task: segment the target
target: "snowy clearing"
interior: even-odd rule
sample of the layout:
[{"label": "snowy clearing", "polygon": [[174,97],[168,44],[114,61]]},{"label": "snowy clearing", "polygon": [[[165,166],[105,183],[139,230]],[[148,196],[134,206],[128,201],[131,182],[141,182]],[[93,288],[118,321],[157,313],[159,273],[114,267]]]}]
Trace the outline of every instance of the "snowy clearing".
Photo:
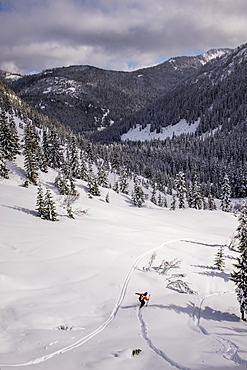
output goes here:
[{"label": "snowy clearing", "polygon": [[150,130],[151,125],[149,123],[143,130],[140,124],[137,124],[135,128],[131,128],[126,134],[121,135],[121,140],[124,141],[128,140],[133,141],[145,141],[160,140],[164,140],[167,138],[171,138],[174,136],[178,136],[182,134],[190,134],[195,133],[200,121],[199,120],[193,123],[194,124],[189,124],[185,119],[181,119],[178,123],[174,125],[170,125],[162,128],[160,133],[157,133],[155,129],[152,133]]},{"label": "snowy clearing", "polygon": [[[73,205],[73,209],[88,210],[81,216],[75,216],[75,220],[69,219],[62,205],[62,197],[57,194],[53,185],[55,170],[42,175],[42,182],[49,186],[56,202],[59,221],[55,222],[41,220],[35,215],[37,188],[31,185],[27,188],[22,187],[24,178],[20,157],[16,163],[11,169],[10,180],[0,180],[0,292],[1,296],[0,311],[0,369],[4,370],[16,367],[24,369],[74,370],[81,369],[110,370],[180,369],[246,369],[247,363],[246,337],[247,324],[239,320],[239,308],[234,291],[234,285],[229,278],[238,253],[224,247],[226,269],[223,273],[214,267],[214,259],[219,247],[228,244],[237,226],[237,217],[221,211],[207,211],[190,209],[171,211],[166,208],[160,208],[148,202],[141,209],[132,205],[128,196],[118,194],[110,189],[101,189],[103,195],[89,199],[86,192],[86,183],[77,180],[77,189],[81,196]],[[178,268],[169,270],[165,275],[158,273],[162,260],[170,261],[179,260]],[[136,292],[148,291],[151,295],[149,304],[140,311]],[[181,293],[177,288],[179,279],[192,293]],[[155,251],[156,255],[150,270],[146,271],[150,257]],[[134,349],[142,350],[138,355],[131,355]],[[103,201],[109,191],[110,203]],[[168,282],[173,282],[172,288],[167,287]]]}]

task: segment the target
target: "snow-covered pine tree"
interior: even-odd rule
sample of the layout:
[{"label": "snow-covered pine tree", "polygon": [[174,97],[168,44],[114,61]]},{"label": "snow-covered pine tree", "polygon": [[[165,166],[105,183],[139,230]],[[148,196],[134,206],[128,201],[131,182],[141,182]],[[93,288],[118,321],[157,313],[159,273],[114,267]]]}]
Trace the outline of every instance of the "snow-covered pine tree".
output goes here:
[{"label": "snow-covered pine tree", "polygon": [[164,202],[164,198],[166,201],[165,197],[163,197],[162,198],[161,193],[159,193],[158,198],[157,205],[160,207],[167,207],[167,201],[165,206]]},{"label": "snow-covered pine tree", "polygon": [[242,320],[245,320],[245,313],[247,313],[247,207],[245,203],[244,203],[241,209],[241,211],[238,219],[239,223],[237,230],[237,234],[236,237],[239,243],[238,247],[241,253],[240,257],[238,259],[238,263],[233,266],[237,269],[231,274],[231,279],[235,282],[236,286],[236,291],[237,297],[240,307],[240,311]]},{"label": "snow-covered pine tree", "polygon": [[[166,209],[167,205],[167,201],[166,196],[161,196],[162,207],[165,207]],[[160,202],[158,199],[158,206]]]},{"label": "snow-covered pine tree", "polygon": [[66,159],[69,165],[71,173],[72,176],[76,178],[80,178],[80,167],[78,149],[77,142],[75,136],[72,136],[69,141],[67,149],[67,155]]},{"label": "snow-covered pine tree", "polygon": [[223,181],[223,183],[221,189],[221,209],[225,212],[230,212],[231,210],[231,188],[229,179],[227,174],[225,174]]},{"label": "snow-covered pine tree", "polygon": [[36,134],[35,128],[29,120],[28,120],[24,128],[24,137],[23,139],[24,143],[23,147],[24,163],[24,167],[28,178],[33,184],[37,185],[38,181],[38,167],[36,155],[37,148],[39,144],[38,137],[37,132]]},{"label": "snow-covered pine tree", "polygon": [[193,181],[192,196],[191,203],[191,207],[197,209],[202,209],[203,203],[203,198],[201,192],[201,188],[198,177],[197,173],[195,173]]},{"label": "snow-covered pine tree", "polygon": [[0,152],[0,177],[2,177],[6,179],[10,178],[9,177],[9,169],[8,169],[6,164],[3,158],[1,151]]},{"label": "snow-covered pine tree", "polygon": [[186,193],[185,176],[183,172],[181,170],[176,176],[175,182],[176,192],[177,190],[178,206],[180,208],[185,208],[185,197]]},{"label": "snow-covered pine tree", "polygon": [[238,226],[236,231],[237,231],[235,238],[238,240],[238,248],[241,253],[244,249],[247,249],[247,204],[244,202],[241,208],[238,218]]},{"label": "snow-covered pine tree", "polygon": [[53,221],[57,221],[57,214],[54,200],[53,200],[51,192],[48,188],[46,191],[46,193],[44,198],[45,210],[45,219],[48,220]]},{"label": "snow-covered pine tree", "polygon": [[104,162],[102,164],[101,162],[99,166],[98,167],[98,171],[97,175],[98,185],[104,187],[104,188],[108,188],[109,186],[108,177],[108,173],[107,168]]},{"label": "snow-covered pine tree", "polygon": [[219,246],[221,247],[219,248],[215,258],[214,264],[220,271],[224,271],[225,262],[224,259],[225,259],[224,256],[223,246]]},{"label": "snow-covered pine tree", "polygon": [[83,181],[87,181],[88,177],[88,170],[86,162],[86,157],[85,153],[83,149],[81,149],[80,152],[80,179],[85,180]]},{"label": "snow-covered pine tree", "polygon": [[174,194],[173,193],[170,207],[170,210],[175,210],[176,208],[176,195]]},{"label": "snow-covered pine tree", "polygon": [[173,191],[173,187],[174,183],[173,179],[169,176],[168,180],[167,189],[167,193],[168,195],[172,195]]},{"label": "snow-covered pine tree", "polygon": [[193,206],[193,187],[191,182],[190,182],[188,187],[186,196],[187,200],[187,201],[189,208],[192,208]]},{"label": "snow-covered pine tree", "polygon": [[[150,200],[153,204],[157,205],[156,194],[156,189],[154,185],[152,192]],[[160,196],[160,193],[159,194]]]},{"label": "snow-covered pine tree", "polygon": [[42,137],[42,146],[45,159],[46,163],[49,164],[50,160],[49,147],[48,136],[47,129],[45,128],[43,128]]},{"label": "snow-covered pine tree", "polygon": [[214,198],[212,194],[210,193],[209,192],[208,199],[208,209],[211,210],[216,210],[216,206]]},{"label": "snow-covered pine tree", "polygon": [[37,152],[38,156],[37,161],[38,161],[38,165],[39,167],[42,172],[47,173],[48,171],[48,165],[45,157],[44,154],[42,147],[40,147],[38,153]]},{"label": "snow-covered pine tree", "polygon": [[91,164],[88,171],[88,177],[87,184],[89,193],[93,196],[99,196],[101,195],[97,179],[97,177],[94,173]]},{"label": "snow-covered pine tree", "polygon": [[239,258],[238,259],[238,263],[233,265],[236,269],[231,275],[231,279],[233,280],[236,285],[236,289],[235,289],[237,297],[240,307],[241,319],[245,321],[245,313],[247,313],[247,249],[243,250]]},{"label": "snow-covered pine tree", "polygon": [[145,202],[145,195],[143,191],[141,184],[140,186],[140,181],[139,181],[136,176],[134,179],[134,189],[132,195],[132,200],[133,204],[139,207],[139,208],[142,207]]},{"label": "snow-covered pine tree", "polygon": [[44,197],[43,189],[41,184],[40,181],[38,186],[37,193],[36,209],[38,213],[38,217],[45,219],[46,217],[46,213]]},{"label": "snow-covered pine tree", "polygon": [[15,159],[17,154],[19,154],[19,138],[17,133],[15,123],[11,120],[10,122],[9,120],[5,111],[5,110],[2,109],[0,116],[0,149],[2,153],[3,158],[11,160]]},{"label": "snow-covered pine tree", "polygon": [[129,183],[128,176],[127,167],[125,166],[124,165],[121,169],[119,181],[119,186],[120,192],[125,193],[123,194],[128,194]]},{"label": "snow-covered pine tree", "polygon": [[55,130],[51,130],[48,135],[47,140],[49,149],[48,154],[48,165],[53,168],[60,169],[63,163],[64,163],[64,159],[61,146],[61,142]]},{"label": "snow-covered pine tree", "polygon": [[20,148],[19,137],[16,126],[13,115],[13,112],[10,112],[9,115],[9,123],[11,132],[12,140],[12,145],[13,151],[12,149],[13,155],[13,159],[15,159],[16,155],[20,154]]}]

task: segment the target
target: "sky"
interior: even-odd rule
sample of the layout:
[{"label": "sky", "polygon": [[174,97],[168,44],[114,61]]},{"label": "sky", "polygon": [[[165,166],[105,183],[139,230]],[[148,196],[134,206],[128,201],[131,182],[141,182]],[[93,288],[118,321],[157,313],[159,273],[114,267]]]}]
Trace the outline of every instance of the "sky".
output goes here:
[{"label": "sky", "polygon": [[234,48],[247,42],[246,37],[247,0],[136,0],[7,0],[0,1],[0,69],[11,72],[24,74],[37,72],[45,69],[71,65],[85,64],[107,69],[128,71],[161,63],[171,57],[182,55],[195,55],[203,53],[212,48],[226,47]]}]

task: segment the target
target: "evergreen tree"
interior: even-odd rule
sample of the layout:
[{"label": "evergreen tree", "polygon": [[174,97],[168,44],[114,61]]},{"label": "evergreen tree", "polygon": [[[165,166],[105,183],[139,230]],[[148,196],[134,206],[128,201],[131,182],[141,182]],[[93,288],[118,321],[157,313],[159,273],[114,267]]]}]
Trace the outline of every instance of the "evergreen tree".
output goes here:
[{"label": "evergreen tree", "polygon": [[192,208],[198,209],[202,209],[203,203],[203,198],[201,192],[201,187],[198,179],[198,175],[196,174],[195,173],[194,178],[192,192],[192,197],[191,204]]},{"label": "evergreen tree", "polygon": [[243,204],[238,220],[240,225],[238,225],[236,238],[238,239],[239,243],[240,256],[238,259],[238,263],[233,266],[237,269],[231,274],[231,279],[235,282],[237,298],[240,306],[240,311],[242,320],[245,320],[245,313],[247,313],[247,208],[246,204]]},{"label": "evergreen tree", "polygon": [[80,179],[86,181],[87,181],[88,177],[88,171],[86,162],[85,153],[81,148],[80,155]]},{"label": "evergreen tree", "polygon": [[36,160],[38,167],[42,172],[47,173],[48,171],[48,167],[47,163],[43,150],[42,146],[37,145],[36,156]]},{"label": "evergreen tree", "polygon": [[[152,194],[150,200],[150,201],[156,205],[157,205],[156,194],[156,189],[154,185],[152,192]],[[160,196],[160,193],[159,194]]]},{"label": "evergreen tree", "polygon": [[141,187],[140,183],[136,177],[134,180],[134,189],[132,195],[132,200],[133,204],[139,207],[142,207],[145,202],[145,195],[143,191],[142,186]]},{"label": "evergreen tree", "polygon": [[176,191],[177,191],[178,205],[179,208],[185,208],[185,200],[186,190],[184,174],[183,172],[179,172],[176,177],[175,181]]},{"label": "evergreen tree", "polygon": [[46,192],[44,200],[45,208],[45,213],[44,218],[47,220],[53,221],[57,221],[57,215],[56,210],[55,203],[53,200],[51,193],[49,189],[47,189]]},{"label": "evergreen tree", "polygon": [[87,184],[89,193],[93,196],[99,196],[101,195],[97,179],[96,175],[93,172],[92,166],[90,166],[88,173],[88,177]]},{"label": "evergreen tree", "polygon": [[120,192],[125,193],[123,194],[128,194],[128,190],[129,184],[127,168],[126,166],[123,166],[121,169],[119,181],[119,186]]},{"label": "evergreen tree", "polygon": [[45,206],[44,195],[41,183],[39,183],[37,191],[37,196],[36,209],[38,213],[38,217],[42,217],[40,218],[44,219],[46,218],[46,211]]},{"label": "evergreen tree", "polygon": [[223,181],[223,183],[221,189],[221,209],[226,212],[230,212],[231,210],[231,188],[228,176],[225,174]]},{"label": "evergreen tree", "polygon": [[50,162],[49,144],[47,129],[44,128],[43,130],[42,137],[42,146],[45,159],[46,163],[49,164]]},{"label": "evergreen tree", "polygon": [[224,257],[223,246],[220,246],[220,247],[216,255],[215,259],[215,263],[214,263],[217,268],[221,271],[224,271],[225,262],[224,261]]},{"label": "evergreen tree", "polygon": [[187,201],[189,208],[193,208],[193,189],[191,181],[188,187],[187,193],[186,195]]},{"label": "evergreen tree", "polygon": [[12,111],[9,116],[9,123],[12,139],[12,147],[13,159],[15,159],[16,155],[20,154],[20,148],[19,137],[16,126],[13,115]]},{"label": "evergreen tree", "polygon": [[171,204],[170,209],[171,210],[175,210],[176,208],[176,197],[174,193],[172,196]]},{"label": "evergreen tree", "polygon": [[61,143],[58,134],[53,129],[49,134],[47,139],[48,143],[49,150],[48,153],[48,164],[50,167],[58,169],[61,168],[62,164],[63,164],[64,160],[62,152]]},{"label": "evergreen tree", "polygon": [[1,150],[0,152],[0,177],[2,177],[6,179],[10,178],[9,177],[9,169],[7,167],[2,155]]},{"label": "evergreen tree", "polygon": [[211,210],[216,210],[216,206],[215,201],[211,193],[209,193],[208,198],[208,209]]},{"label": "evergreen tree", "polygon": [[97,178],[98,180],[98,185],[104,187],[104,188],[108,188],[109,187],[108,176],[108,172],[105,164],[103,163],[101,163],[98,168]]},{"label": "evergreen tree", "polygon": [[236,289],[235,289],[237,297],[240,307],[240,311],[242,320],[245,320],[245,313],[247,313],[247,249],[244,249],[238,259],[238,263],[233,265],[236,269],[231,275],[231,277],[234,282],[236,286]]},{"label": "evergreen tree", "polygon": [[238,241],[238,248],[240,252],[241,252],[246,249],[247,249],[247,204],[244,202],[241,208],[238,219],[238,223],[237,232],[235,237]]},{"label": "evergreen tree", "polygon": [[7,159],[11,160],[15,159],[17,154],[19,154],[19,140],[15,124],[12,118],[9,122],[6,112],[2,109],[0,116],[0,149],[4,158]]},{"label": "evergreen tree", "polygon": [[[158,198],[157,205],[160,207],[165,207],[164,202],[164,198],[162,198],[161,193],[159,193]],[[167,207],[167,204],[166,205]]]},{"label": "evergreen tree", "polygon": [[59,173],[55,179],[55,185],[61,195],[78,195],[78,193],[75,188],[75,184],[73,178],[71,177],[69,177],[61,173]]},{"label": "evergreen tree", "polygon": [[34,127],[32,125],[30,121],[28,121],[25,126],[24,131],[24,144],[23,148],[24,162],[24,167],[28,178],[33,184],[37,185],[38,181],[38,166],[36,157],[36,153],[38,145],[39,145],[38,140],[37,134]]},{"label": "evergreen tree", "polygon": [[75,136],[73,136],[70,140],[68,145],[67,152],[67,161],[69,165],[71,171],[71,175],[76,178],[80,178],[81,174],[80,173],[80,168],[78,151],[77,142]]}]

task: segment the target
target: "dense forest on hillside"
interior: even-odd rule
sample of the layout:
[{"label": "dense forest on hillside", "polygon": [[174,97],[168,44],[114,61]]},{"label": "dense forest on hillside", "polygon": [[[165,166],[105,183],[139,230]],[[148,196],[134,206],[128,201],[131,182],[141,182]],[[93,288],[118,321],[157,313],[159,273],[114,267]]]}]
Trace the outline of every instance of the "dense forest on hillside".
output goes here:
[{"label": "dense forest on hillside", "polygon": [[[78,133],[90,135],[99,129],[105,128],[143,108],[161,96],[183,80],[197,71],[205,63],[218,52],[213,50],[203,55],[176,57],[155,66],[129,72],[105,70],[91,66],[79,65],[50,69],[37,74],[22,76],[15,76],[11,79],[5,78],[5,73],[1,76],[9,86],[25,101],[38,111],[58,120]],[[229,49],[222,49],[219,54],[229,53]]]},{"label": "dense forest on hillside", "polygon": [[230,133],[219,130],[213,134],[204,135],[199,138],[195,135],[183,135],[162,141],[142,142],[131,142],[117,143],[99,146],[100,153],[107,158],[110,151],[110,156],[117,156],[121,164],[126,164],[132,171],[150,179],[167,187],[170,182],[174,187],[174,180],[177,173],[183,170],[188,183],[192,180],[195,173],[198,173],[205,196],[212,192],[216,197],[220,198],[221,186],[225,174],[228,174],[231,185],[233,197],[247,197],[247,122],[244,121],[233,128]]},{"label": "dense forest on hillside", "polygon": [[206,64],[191,77],[177,85],[167,93],[149,105],[127,118],[124,118],[115,124],[103,131],[93,135],[93,139],[102,142],[108,143],[120,140],[122,134],[126,133],[129,129],[141,125],[144,129],[149,123],[152,131],[160,132],[164,127],[178,123],[181,119],[185,119],[189,123],[200,122],[197,131],[199,136],[203,133],[209,132],[214,129],[221,127],[221,131],[230,132],[234,126],[246,120],[247,114],[247,45],[243,45],[232,52],[221,58],[212,61]]},{"label": "dense forest on hillside", "polygon": [[[32,161],[36,162],[36,168],[54,167],[60,169],[68,175],[68,166],[75,167],[70,159],[75,157],[70,154],[70,158],[66,158],[65,154],[61,155],[61,146],[69,148],[72,142],[77,146],[73,149],[76,155],[80,153],[80,166],[84,167],[83,158],[87,158],[87,169],[92,175],[91,166],[93,161],[100,172],[111,170],[120,176],[123,171],[128,174],[129,181],[138,176],[144,177],[153,188],[157,188],[164,193],[168,190],[171,196],[176,188],[176,179],[179,173],[184,173],[187,190],[192,185],[196,175],[200,185],[203,197],[213,196],[218,198],[222,197],[222,185],[226,175],[229,179],[232,197],[247,197],[247,122],[246,118],[247,98],[246,77],[247,79],[246,44],[221,58],[205,65],[195,77],[187,80],[173,88],[169,93],[127,120],[123,120],[102,131],[89,140],[57,121],[37,112],[3,84],[0,85],[2,117],[2,122],[6,121],[5,112],[13,122],[13,116],[19,117],[25,125],[31,122],[32,131],[35,137],[35,131],[39,129],[39,138],[33,139]],[[182,118],[186,119],[189,123],[199,119],[200,123],[196,133],[177,136],[162,141],[140,142],[120,142],[120,135],[133,125],[136,117],[140,118],[139,122],[144,127],[151,122],[151,129],[158,132],[168,123],[176,123]],[[82,169],[76,169],[73,174],[81,177]],[[7,134],[1,132],[2,142]],[[8,126],[2,124],[2,131]],[[74,73],[78,73],[76,67]]]}]

